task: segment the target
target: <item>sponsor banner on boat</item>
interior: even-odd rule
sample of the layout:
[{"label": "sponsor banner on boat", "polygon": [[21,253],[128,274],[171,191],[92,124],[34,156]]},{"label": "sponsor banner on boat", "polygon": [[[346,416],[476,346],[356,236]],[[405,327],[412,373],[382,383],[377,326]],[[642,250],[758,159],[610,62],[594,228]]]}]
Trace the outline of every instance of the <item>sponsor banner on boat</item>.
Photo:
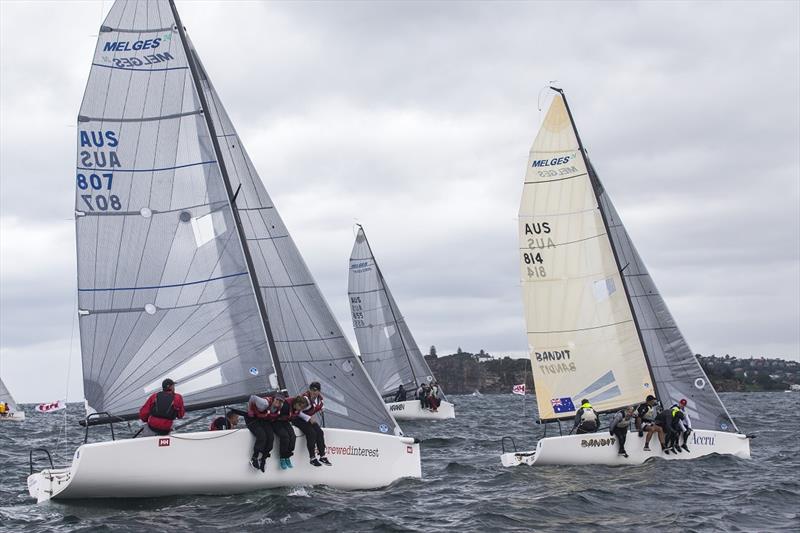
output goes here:
[{"label": "sponsor banner on boat", "polygon": [[66,403],[60,400],[49,403],[43,403],[36,406],[35,410],[41,413],[48,413],[62,410],[66,408]]},{"label": "sponsor banner on boat", "polygon": [[359,456],[373,458],[379,458],[379,448],[363,448],[356,446],[348,445],[350,446],[327,446],[326,449],[328,455],[352,456]]}]

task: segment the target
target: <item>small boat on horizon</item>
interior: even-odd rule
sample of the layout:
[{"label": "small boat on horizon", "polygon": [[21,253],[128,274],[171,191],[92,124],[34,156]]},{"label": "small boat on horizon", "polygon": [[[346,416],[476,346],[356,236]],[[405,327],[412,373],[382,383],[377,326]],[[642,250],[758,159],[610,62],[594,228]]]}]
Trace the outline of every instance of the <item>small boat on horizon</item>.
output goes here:
[{"label": "small boat on horizon", "polygon": [[352,320],[362,360],[367,370],[383,398],[387,401],[390,411],[397,420],[438,420],[455,418],[455,406],[440,392],[440,403],[436,409],[423,407],[420,399],[393,401],[400,386],[404,387],[407,395],[418,393],[422,386],[438,385],[388,287],[362,226],[357,224],[358,229],[349,263],[348,292]]}]

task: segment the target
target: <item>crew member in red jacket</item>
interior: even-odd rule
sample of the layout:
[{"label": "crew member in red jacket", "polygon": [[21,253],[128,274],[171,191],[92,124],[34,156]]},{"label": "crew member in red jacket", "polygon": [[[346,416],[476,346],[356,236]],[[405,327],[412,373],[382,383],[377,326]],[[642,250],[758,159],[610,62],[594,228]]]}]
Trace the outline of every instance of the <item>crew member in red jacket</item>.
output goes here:
[{"label": "crew member in red jacket", "polygon": [[151,395],[139,411],[139,419],[146,424],[140,436],[166,435],[170,434],[174,419],[185,417],[185,409],[182,396],[175,392],[175,382],[167,377],[162,383],[162,391]]},{"label": "crew member in red jacket", "polygon": [[251,466],[264,472],[266,461],[273,447],[275,433],[273,425],[279,416],[286,399],[285,393],[278,391],[275,395],[263,397],[255,395],[250,396],[247,413],[245,420],[246,425],[255,438],[251,460]]},{"label": "crew member in red jacket", "polygon": [[[310,458],[310,462],[313,466],[332,465],[326,456],[326,448],[323,428],[319,423],[317,414],[323,410],[323,398],[321,394],[321,386],[319,382],[313,382],[309,385],[309,389],[296,399],[305,398],[305,409],[298,406],[299,412],[296,418],[291,422],[305,435],[307,447]],[[315,451],[320,455],[318,460]]]}]

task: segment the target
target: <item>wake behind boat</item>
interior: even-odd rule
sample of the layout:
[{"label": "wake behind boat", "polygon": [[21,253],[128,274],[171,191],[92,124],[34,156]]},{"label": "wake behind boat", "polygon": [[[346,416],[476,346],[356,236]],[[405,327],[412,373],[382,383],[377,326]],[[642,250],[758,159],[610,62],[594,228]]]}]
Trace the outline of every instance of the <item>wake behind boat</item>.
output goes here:
[{"label": "wake behind boat", "polygon": [[[87,425],[137,419],[141,404],[170,377],[175,379],[188,411],[238,404],[253,394],[278,389],[301,393],[311,381],[321,383],[326,405],[321,418],[333,467],[316,467],[301,460],[292,469],[276,470],[277,459],[268,463],[263,473],[248,464],[254,439],[248,430],[186,433],[86,444],[76,449],[71,467],[47,469],[28,478],[29,493],[38,500],[98,497],[142,497],[175,494],[229,494],[267,487],[323,484],[346,489],[383,487],[402,477],[421,477],[419,445],[403,435],[340,329],[253,166],[181,22],[172,0],[116,1],[102,25],[79,117],[75,207],[78,260],[78,301]],[[300,435],[295,450],[305,449]]]},{"label": "wake behind boat", "polygon": [[[455,418],[454,405],[447,400],[437,383],[391,293],[381,270],[375,258],[362,226],[358,224],[358,231],[350,258],[348,291],[354,328],[360,352],[366,368],[382,396],[388,400],[390,411],[397,420],[437,420]],[[412,400],[402,399],[416,394],[418,398]]]},{"label": "wake behind boat", "polygon": [[21,422],[25,420],[25,412],[16,403],[10,392],[1,379],[0,380],[0,422]]},{"label": "wake behind boat", "polygon": [[[596,433],[541,438],[534,451],[504,451],[500,459],[505,467],[526,464],[637,464],[653,457],[689,459],[714,453],[750,457],[750,441],[736,426],[675,323],[588,158],[562,91],[555,88],[556,93],[530,153],[519,216],[520,260],[527,329],[540,421],[546,423],[574,419],[584,398],[596,413],[613,412],[643,402],[647,396],[654,395],[667,407],[674,404],[691,422],[692,433],[674,454],[663,454],[657,438],[651,442],[647,452],[638,432],[623,431],[625,456],[617,438],[606,429]],[[680,400],[686,400],[685,408],[678,407]]]}]

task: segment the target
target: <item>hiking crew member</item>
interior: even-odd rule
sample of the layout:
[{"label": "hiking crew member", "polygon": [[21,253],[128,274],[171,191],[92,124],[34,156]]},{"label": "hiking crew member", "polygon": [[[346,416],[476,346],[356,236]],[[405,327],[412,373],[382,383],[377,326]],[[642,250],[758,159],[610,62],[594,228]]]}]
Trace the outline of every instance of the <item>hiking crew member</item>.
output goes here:
[{"label": "hiking crew member", "polygon": [[438,384],[435,380],[430,388],[428,400],[432,412],[438,412],[438,408],[441,402],[440,395],[441,397],[441,390]]},{"label": "hiking crew member", "polygon": [[170,434],[174,419],[185,417],[185,410],[182,396],[174,391],[175,385],[173,379],[167,378],[162,383],[162,391],[151,395],[139,411],[139,419],[147,425],[142,429],[141,436],[165,435]]},{"label": "hiking crew member", "polygon": [[682,435],[683,439],[683,443],[680,447],[687,452],[690,451],[687,445],[689,436],[692,432],[691,423],[688,413],[686,411],[687,400],[682,398],[679,402],[679,407],[684,416],[679,423],[679,429]]},{"label": "hiking crew member", "polygon": [[[324,431],[319,422],[316,415],[323,410],[323,398],[321,394],[321,386],[319,382],[312,382],[306,392],[295,398],[293,407],[298,410],[297,416],[291,422],[306,436],[306,444],[310,459],[310,464],[316,467],[324,465],[332,466],[326,455],[326,447],[324,437]],[[318,460],[315,451],[320,455]]]},{"label": "hiking crew member", "polygon": [[214,419],[210,424],[209,431],[225,430],[234,429],[238,424],[240,415],[245,413],[233,409],[227,411],[225,416],[220,416]]},{"label": "hiking crew member", "polygon": [[407,394],[405,389],[403,385],[401,384],[398,389],[393,401],[396,402],[405,402],[407,398]]},{"label": "hiking crew member", "polygon": [[625,444],[631,420],[634,415],[634,406],[630,406],[622,410],[617,412],[612,419],[609,428],[610,435],[617,437],[618,449],[618,454],[628,459],[628,455],[625,449]]},{"label": "hiking crew member", "polygon": [[245,423],[248,429],[255,437],[252,456],[250,461],[252,466],[264,472],[267,457],[270,457],[274,442],[274,435],[273,422],[278,416],[286,397],[284,393],[279,392],[272,396],[261,397],[256,395],[251,395],[248,404],[248,408]]},{"label": "hiking crew member", "polygon": [[636,428],[640,438],[646,433],[644,451],[650,451],[649,444],[654,433],[658,435],[658,439],[663,449],[665,447],[664,436],[664,429],[656,423],[656,417],[658,413],[657,409],[656,398],[651,395],[647,395],[645,403],[639,405],[636,411]]},{"label": "hiking crew member", "polygon": [[4,402],[0,402],[0,416],[5,416],[5,415],[7,411],[6,405]]},{"label": "hiking crew member", "polygon": [[284,400],[278,411],[276,419],[272,422],[273,430],[279,441],[280,469],[294,468],[290,458],[293,454],[296,442],[296,436],[291,423],[296,417],[299,412],[293,409],[294,398],[288,397],[284,393]]},{"label": "hiking crew member", "polygon": [[665,438],[666,444],[665,453],[672,451],[673,455],[683,451],[679,444],[681,436],[683,432],[683,422],[685,415],[677,404],[673,404],[669,411],[663,411],[668,414],[664,415],[666,434]]},{"label": "hiking crew member", "polygon": [[597,431],[599,427],[599,418],[598,416],[587,399],[583,399],[581,402],[581,407],[576,413],[574,424],[571,432],[577,430],[576,434],[592,433]]},{"label": "hiking crew member", "polygon": [[417,396],[419,400],[422,409],[427,409],[429,406],[429,399],[428,397],[430,389],[426,383],[422,383],[417,391]]}]

